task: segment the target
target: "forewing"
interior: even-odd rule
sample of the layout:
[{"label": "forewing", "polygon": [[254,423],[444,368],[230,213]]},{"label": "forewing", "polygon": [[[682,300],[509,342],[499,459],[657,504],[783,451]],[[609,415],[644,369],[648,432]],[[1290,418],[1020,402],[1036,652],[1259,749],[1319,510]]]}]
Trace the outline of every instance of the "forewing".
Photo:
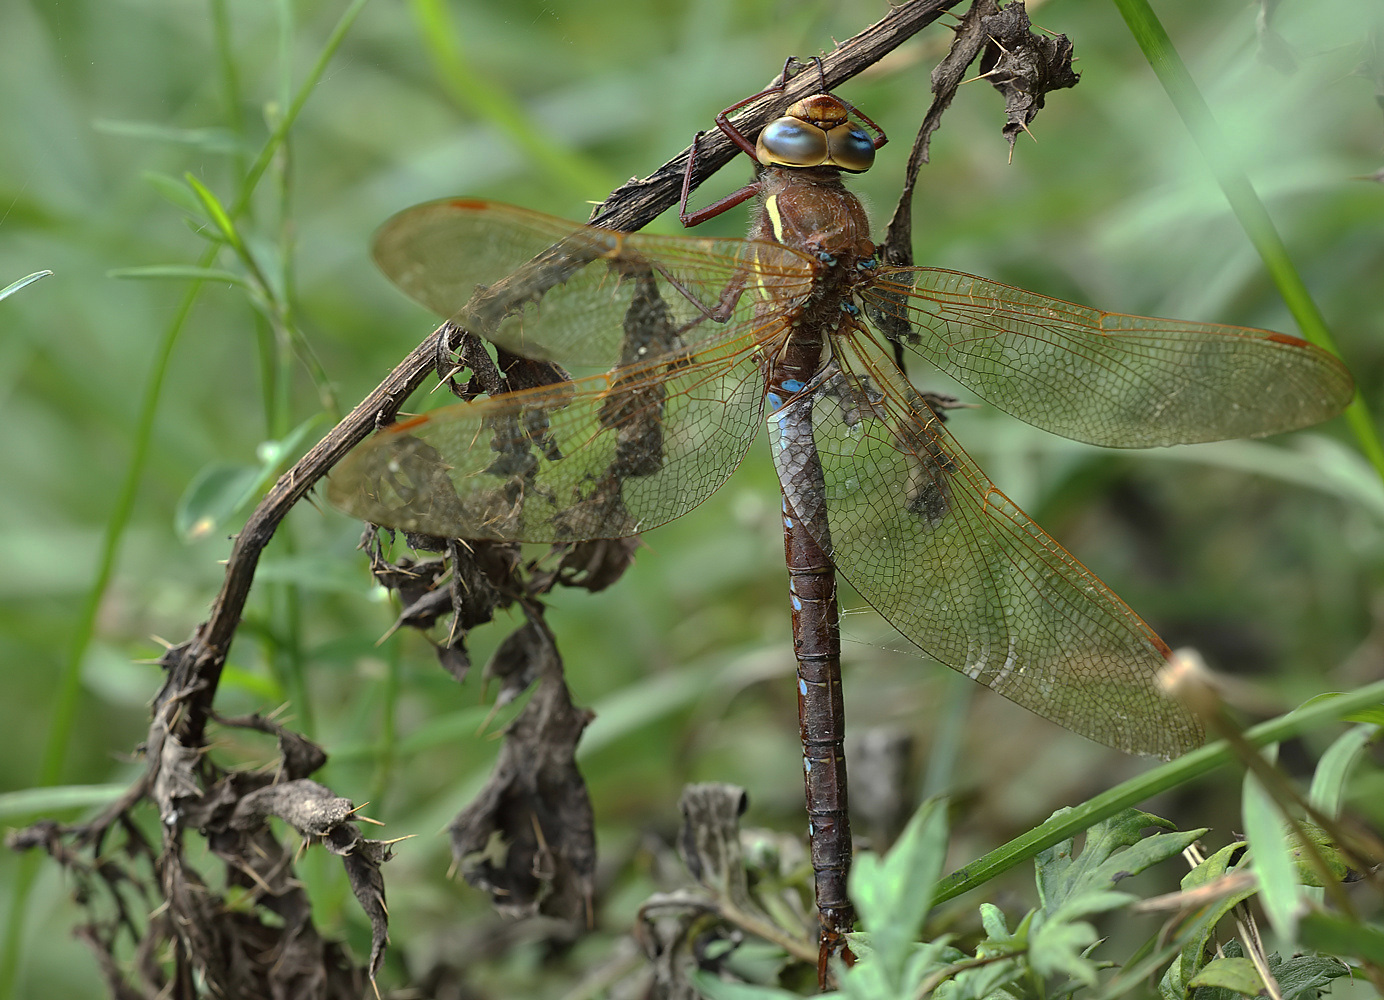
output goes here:
[{"label": "forewing", "polygon": [[[811,407],[812,430],[823,474],[823,496],[812,495],[811,477],[783,482],[794,511],[826,509],[829,536],[817,538],[843,576],[895,627],[933,657],[1038,714],[1097,741],[1128,752],[1170,757],[1200,744],[1204,738],[1196,718],[1161,693],[1155,676],[1165,663],[1167,647],[1135,613],[993,485],[961,449],[927,405],[886,360],[868,364],[851,341],[836,342],[838,370],[790,406]],[[773,414],[769,416],[771,441],[782,478],[788,463]]]},{"label": "forewing", "polygon": [[866,313],[882,329],[995,406],[1041,428],[1079,440],[1112,447],[1144,447],[1268,435],[1308,426],[1339,414],[1354,394],[1352,378],[1337,358],[1298,338],[1262,330],[1106,313],[962,273],[930,268],[881,268],[863,297]]},{"label": "forewing", "polygon": [[631,234],[585,226],[504,204],[470,199],[452,199],[415,206],[389,219],[376,235],[373,252],[378,266],[405,293],[434,312],[477,335],[522,356],[570,367],[608,367],[625,361],[624,311],[628,296],[623,280],[632,274],[651,273],[659,283],[671,325],[678,329],[679,346],[695,350],[726,335],[725,316],[745,287],[771,287],[777,299],[790,302],[809,293],[814,271],[811,259],[779,245],[736,240]]},{"label": "forewing", "polygon": [[331,476],[329,497],[336,506],[356,517],[385,526],[442,537],[547,542],[631,536],[682,515],[706,499],[737,467],[762,420],[762,390],[749,331],[744,330],[693,360],[664,354],[659,361],[622,365],[610,373],[451,406],[387,428],[354,450]]}]

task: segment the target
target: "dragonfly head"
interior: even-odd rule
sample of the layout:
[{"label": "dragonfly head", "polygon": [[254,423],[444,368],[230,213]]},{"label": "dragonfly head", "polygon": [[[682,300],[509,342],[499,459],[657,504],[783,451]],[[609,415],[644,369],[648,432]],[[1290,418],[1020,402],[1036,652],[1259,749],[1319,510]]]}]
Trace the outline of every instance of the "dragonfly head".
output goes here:
[{"label": "dragonfly head", "polygon": [[824,93],[808,97],[790,106],[784,116],[770,123],[760,132],[756,145],[756,157],[762,165],[794,168],[833,167],[856,174],[870,168],[875,158],[876,142],[865,131],[849,121],[849,106],[836,97]]}]

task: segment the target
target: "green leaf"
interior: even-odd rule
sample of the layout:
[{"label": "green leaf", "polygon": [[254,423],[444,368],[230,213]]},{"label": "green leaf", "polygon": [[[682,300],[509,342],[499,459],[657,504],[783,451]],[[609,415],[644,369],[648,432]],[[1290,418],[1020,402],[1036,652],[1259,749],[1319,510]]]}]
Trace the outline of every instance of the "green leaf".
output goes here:
[{"label": "green leaf", "polygon": [[1351,970],[1343,961],[1334,957],[1305,954],[1292,956],[1284,961],[1275,955],[1269,958],[1270,972],[1278,984],[1282,1000],[1297,1000],[1305,997],[1317,1000],[1331,980],[1350,975]]},{"label": "green leaf", "polygon": [[48,270],[42,270],[30,274],[13,282],[4,288],[0,290],[0,301],[17,292],[23,288],[55,272]]},{"label": "green leaf", "polygon": [[144,180],[169,202],[191,216],[201,216],[201,204],[184,183],[176,178],[156,171],[146,170],[141,175]]},{"label": "green leaf", "polygon": [[[1291,948],[1296,940],[1297,922],[1305,907],[1284,821],[1275,803],[1253,773],[1246,773],[1242,796],[1242,815],[1247,840],[1250,846],[1250,866],[1258,878],[1261,902],[1275,931],[1285,946]],[[1273,748],[1266,748],[1265,755],[1271,763],[1276,756]]]},{"label": "green leaf", "polygon": [[227,241],[243,256],[245,255],[244,243],[230,216],[215,195],[192,174],[187,172],[184,179],[192,189],[205,213]]},{"label": "green leaf", "polygon": [[[1361,876],[1359,872],[1352,868],[1346,856],[1327,832],[1309,821],[1304,820],[1299,823],[1302,833],[1316,849],[1316,853],[1324,860],[1331,876],[1338,882],[1358,880]],[[1317,868],[1313,863],[1297,832],[1292,830],[1287,837],[1288,847],[1299,885],[1321,888],[1322,884]]]},{"label": "green leaf", "polygon": [[1002,1000],[1007,994],[1006,988],[1022,979],[1028,975],[1028,966],[1021,960],[1016,958],[990,962],[960,971],[951,979],[940,984],[934,994],[935,1000]]},{"label": "green leaf", "polygon": [[[1225,740],[1210,744],[1098,794],[1068,813],[1059,813],[1033,829],[955,871],[942,880],[934,894],[937,903],[948,901],[985,883],[1048,847],[1091,826],[1097,821],[1169,789],[1178,787],[1235,759]],[[1343,694],[1339,693],[1313,699],[1283,716],[1254,726],[1243,735],[1253,745],[1260,746],[1308,732],[1384,702],[1384,681],[1377,681]]]},{"label": "green leaf", "polygon": [[175,531],[187,543],[199,541],[207,537],[228,520],[254,495],[260,479],[260,470],[252,466],[227,463],[214,463],[205,467],[196,474],[177,504],[174,516]]},{"label": "green leaf", "polygon": [[[1087,830],[1083,852],[1075,855],[1073,840],[1064,841],[1037,855],[1036,874],[1042,909],[1033,915],[1028,950],[1033,971],[1042,978],[1062,974],[1091,988],[1097,984],[1098,965],[1086,954],[1099,939],[1094,927],[1080,918],[1125,906],[1137,897],[1113,888],[1117,883],[1179,853],[1207,831],[1203,830],[1179,832],[1167,820],[1133,809],[1127,809]],[[1147,836],[1142,832],[1151,827],[1166,831]]]},{"label": "green leaf", "polygon": [[1011,939],[1003,912],[1000,908],[988,902],[980,904],[980,912],[982,924],[988,939],[996,941]]},{"label": "green leaf", "polygon": [[840,996],[856,1000],[912,1000],[919,994],[919,986],[930,976],[970,957],[950,945],[946,937],[930,942],[909,944],[907,957],[901,974],[896,976],[882,964],[877,953],[863,937],[858,936],[853,945],[860,945],[857,963],[849,969],[838,965],[835,969],[840,987]]},{"label": "green leaf", "polygon": [[[1218,922],[1239,903],[1255,893],[1257,887],[1251,886],[1234,893],[1219,895],[1188,929],[1187,940],[1182,949],[1179,961],[1172,964],[1162,978],[1159,989],[1161,996],[1180,999],[1187,995],[1190,981],[1211,957],[1209,942]],[[1180,885],[1185,892],[1208,886],[1237,870],[1244,861],[1245,842],[1235,842],[1224,847],[1206,859],[1182,879]]]},{"label": "green leaf", "polygon": [[1342,719],[1346,721],[1365,723],[1377,726],[1384,727],[1384,705],[1377,705],[1342,715]]},{"label": "green leaf", "polygon": [[932,799],[927,801],[914,815],[893,848],[882,858],[865,851],[856,859],[850,874],[849,891],[875,954],[888,982],[895,984],[901,983],[904,966],[931,904],[933,887],[940,876],[946,849],[946,812],[944,800]]},{"label": "green leaf", "polygon": [[1384,929],[1377,926],[1314,910],[1301,918],[1299,931],[1301,942],[1306,947],[1333,955],[1353,957],[1369,962],[1377,966],[1384,965]]},{"label": "green leaf", "polygon": [[0,794],[0,818],[10,819],[38,815],[43,815],[74,809],[106,805],[128,790],[128,784],[102,784],[98,785],[70,785],[29,788]]},{"label": "green leaf", "polygon": [[1063,974],[1092,988],[1097,985],[1097,964],[1085,956],[1087,950],[1099,941],[1099,936],[1093,926],[1086,922],[1053,918],[1037,920],[1029,941],[1028,958],[1034,972],[1042,978]]},{"label": "green leaf", "polygon": [[[1384,726],[1384,699],[1376,699],[1370,703],[1336,714],[1335,719],[1342,721]],[[1346,692],[1328,691],[1319,693],[1306,701],[1293,712],[1300,712],[1311,707],[1330,705],[1335,700],[1349,696]],[[1371,690],[1371,687],[1359,690]]]},{"label": "green leaf", "polygon": [[[1038,889],[1043,911],[1052,914],[1059,913],[1070,904],[1072,914],[1101,912],[1090,908],[1092,901],[1078,899],[1083,895],[1107,893],[1118,882],[1178,854],[1207,831],[1201,830],[1178,832],[1167,820],[1133,809],[1127,809],[1087,830],[1084,849],[1079,856],[1073,856],[1073,840],[1066,840],[1039,854],[1036,863]],[[1095,901],[1107,910],[1121,905],[1130,898],[1124,892],[1095,896]],[[1170,831],[1145,837],[1142,831],[1151,826]],[[1067,810],[1060,810],[1053,816],[1058,816]]]},{"label": "green leaf", "polygon": [[186,279],[228,283],[248,288],[252,286],[240,274],[222,269],[200,267],[195,265],[148,265],[113,269],[106,272],[107,277],[121,279]]},{"label": "green leaf", "polygon": [[1264,989],[1264,981],[1251,959],[1240,957],[1224,957],[1213,959],[1187,984],[1192,987],[1206,987],[1224,989],[1248,996],[1258,996]]},{"label": "green leaf", "polygon": [[93,130],[107,134],[194,147],[206,152],[228,154],[249,152],[249,147],[230,130],[223,128],[178,128],[154,122],[104,119],[95,119],[92,123]]},{"label": "green leaf", "polygon": [[1356,763],[1360,759],[1369,743],[1378,736],[1378,728],[1374,725],[1358,725],[1337,738],[1322,756],[1314,772],[1309,795],[1310,803],[1327,816],[1335,816],[1339,813],[1347,781]]},{"label": "green leaf", "polygon": [[[1241,227],[1260,255],[1268,272],[1307,340],[1339,356],[1340,352],[1322,314],[1296,268],[1268,212],[1249,179],[1227,148],[1211,110],[1147,0],[1115,0],[1116,5],[1216,178]],[[1384,479],[1384,452],[1363,395],[1358,392],[1345,413],[1363,453]]]},{"label": "green leaf", "polygon": [[324,418],[319,414],[301,423],[282,440],[262,442],[256,451],[261,463],[258,467],[235,463],[214,463],[200,470],[178,502],[174,517],[175,530],[185,542],[199,541],[221,527],[260,494],[276,476],[281,465],[296,452],[309,432]]}]

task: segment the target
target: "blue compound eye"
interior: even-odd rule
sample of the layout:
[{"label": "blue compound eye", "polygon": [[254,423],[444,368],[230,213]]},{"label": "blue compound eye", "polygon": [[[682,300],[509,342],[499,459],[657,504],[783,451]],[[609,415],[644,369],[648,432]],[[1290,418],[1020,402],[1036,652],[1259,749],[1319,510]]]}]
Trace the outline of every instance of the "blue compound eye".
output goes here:
[{"label": "blue compound eye", "polygon": [[761,131],[757,143],[757,157],[762,164],[795,167],[808,167],[822,165],[828,158],[828,137],[821,129],[793,117],[783,117],[772,122]]},{"label": "blue compound eye", "polygon": [[861,130],[845,125],[831,129],[826,135],[828,150],[827,159],[834,165],[851,172],[862,172],[869,169],[875,158],[875,147],[870,137]]}]

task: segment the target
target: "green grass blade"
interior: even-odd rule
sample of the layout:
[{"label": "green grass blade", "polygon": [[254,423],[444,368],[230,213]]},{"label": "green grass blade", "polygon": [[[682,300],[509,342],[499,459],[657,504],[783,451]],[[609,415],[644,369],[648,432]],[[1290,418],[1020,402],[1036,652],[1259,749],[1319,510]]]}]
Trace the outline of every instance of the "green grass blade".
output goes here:
[{"label": "green grass blade", "polygon": [[[1147,0],[1113,0],[1209,166],[1241,226],[1260,255],[1270,275],[1307,340],[1340,356],[1325,320],[1298,273],[1266,209],[1243,170],[1228,151],[1210,109]],[[1384,479],[1384,451],[1364,399],[1358,392],[1345,414],[1360,447],[1380,476]]]},{"label": "green grass blade", "polygon": [[[972,889],[1055,844],[1122,810],[1234,761],[1234,753],[1225,741],[1217,741],[1095,796],[1073,810],[1049,820],[946,877],[938,886],[933,903],[941,903]],[[1384,681],[1342,695],[1318,698],[1295,711],[1246,730],[1244,738],[1255,747],[1284,740],[1316,728],[1384,700]]]},{"label": "green grass blade", "polygon": [[[81,689],[81,666],[93,636],[97,616],[110,582],[148,460],[159,402],[175,347],[203,284],[196,280],[187,290],[161,340],[143,393],[129,463],[105,529],[94,577],[74,625],[70,644],[63,664],[37,785],[56,786],[62,774],[67,748],[72,741]],[[0,954],[0,997],[11,996],[18,968],[23,937],[24,917],[40,859],[36,853],[22,858],[11,903],[3,950]],[[205,252],[198,266],[209,267],[216,254],[215,247]]]},{"label": "green grass blade", "polygon": [[460,47],[459,34],[445,5],[439,0],[412,0],[411,6],[423,41],[429,52],[436,70],[450,97],[460,106],[470,110],[493,124],[512,139],[530,159],[579,198],[600,197],[610,186],[610,177],[588,159],[556,142],[533,123],[522,107],[503,90],[473,71]]},{"label": "green grass blade", "polygon": [[50,270],[42,270],[30,274],[13,282],[0,290],[0,301],[6,298],[27,286],[54,273]]},{"label": "green grass blade", "polygon": [[230,212],[230,217],[235,218],[242,214],[248,206],[254,191],[264,173],[268,169],[291,129],[353,23],[368,0],[354,0],[338,21],[313,66],[244,178],[239,195]]}]

